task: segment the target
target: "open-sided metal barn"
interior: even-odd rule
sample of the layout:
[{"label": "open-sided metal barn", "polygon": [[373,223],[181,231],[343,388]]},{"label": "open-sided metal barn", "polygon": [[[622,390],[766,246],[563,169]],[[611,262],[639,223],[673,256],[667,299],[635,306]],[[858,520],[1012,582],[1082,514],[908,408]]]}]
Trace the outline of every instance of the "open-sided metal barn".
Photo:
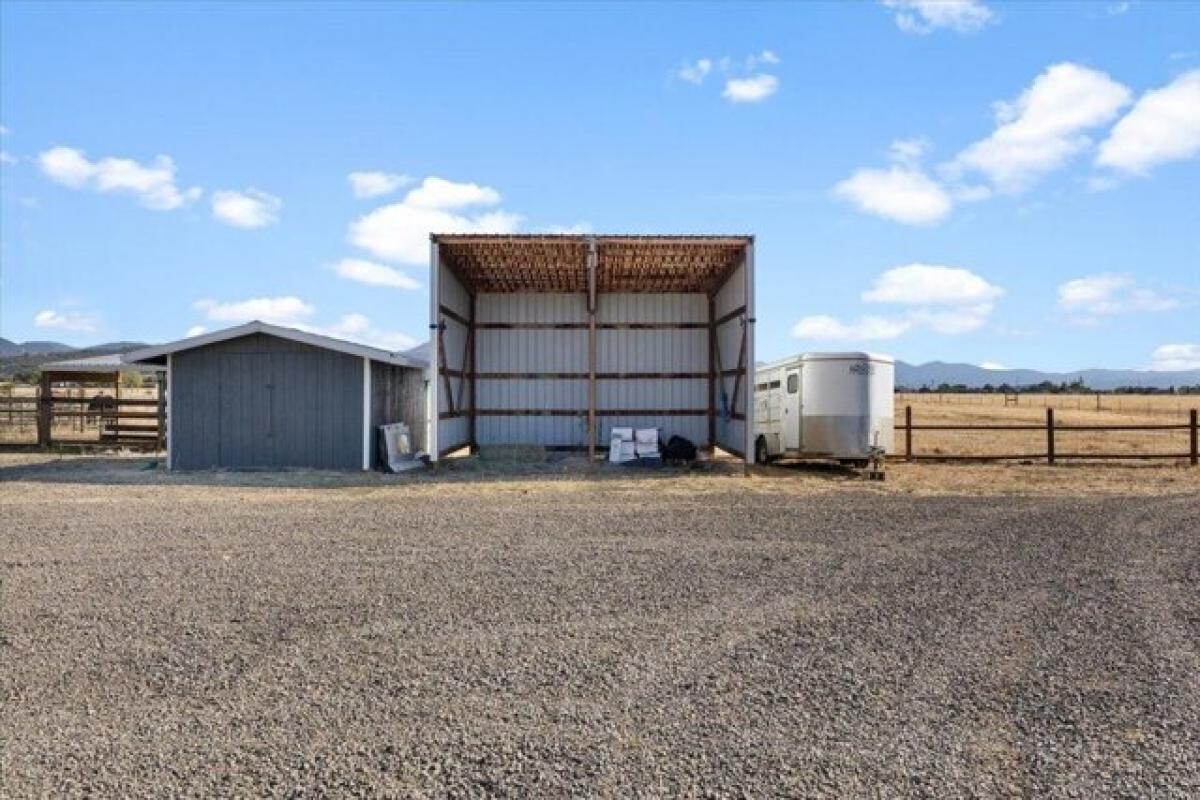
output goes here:
[{"label": "open-sided metal barn", "polygon": [[126,362],[166,365],[167,467],[184,469],[257,468],[371,469],[379,464],[378,425],[405,421],[413,434],[415,449],[425,449],[426,363],[420,358],[257,321],[247,324],[129,353]]},{"label": "open-sided metal barn", "polygon": [[587,450],[591,455],[608,444],[612,427],[660,428],[665,439],[677,433],[701,447],[716,447],[751,460],[754,454],[747,414],[753,406],[754,327],[754,244],[751,236],[485,235],[437,234],[431,237],[431,455],[441,456],[464,447],[511,444]]}]

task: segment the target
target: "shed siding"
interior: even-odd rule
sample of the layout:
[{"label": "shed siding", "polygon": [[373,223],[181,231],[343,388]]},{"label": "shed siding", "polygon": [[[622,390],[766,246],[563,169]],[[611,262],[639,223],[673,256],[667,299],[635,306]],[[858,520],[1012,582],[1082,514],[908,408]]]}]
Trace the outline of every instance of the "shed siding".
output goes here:
[{"label": "shed siding", "polygon": [[361,358],[262,334],[255,334],[173,354],[174,465],[181,469],[279,467],[303,467],[333,469],[361,468],[363,386]]},{"label": "shed siding", "polygon": [[414,450],[427,451],[425,416],[426,389],[424,370],[409,368],[372,361],[371,398],[371,462],[374,467],[381,466],[378,426],[402,421],[410,427]]}]

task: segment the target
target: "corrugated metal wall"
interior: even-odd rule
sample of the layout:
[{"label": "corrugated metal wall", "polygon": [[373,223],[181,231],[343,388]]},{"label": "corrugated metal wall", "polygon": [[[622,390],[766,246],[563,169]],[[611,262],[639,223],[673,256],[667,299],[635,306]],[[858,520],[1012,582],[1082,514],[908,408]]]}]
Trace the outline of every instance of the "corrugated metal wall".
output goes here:
[{"label": "corrugated metal wall", "polygon": [[[584,446],[587,440],[587,379],[482,378],[478,380],[478,406],[484,411],[508,409],[575,411],[576,416],[506,416],[480,415],[476,422],[478,443],[482,445],[515,443],[560,446]],[[477,372],[483,375],[502,373],[586,373],[588,368],[588,334],[586,330],[538,329],[482,329],[478,330]],[[587,323],[586,298],[581,294],[484,294],[476,297],[477,324],[570,324],[583,325]]]},{"label": "corrugated metal wall", "polygon": [[[707,297],[702,294],[601,294],[597,303],[597,324],[690,324],[702,327],[671,330],[599,329],[597,333],[597,373],[641,372],[706,374],[708,369]],[[608,445],[613,427],[660,428],[665,440],[674,435],[683,436],[702,448],[707,442],[707,377],[690,379],[670,378],[650,378],[603,380],[597,384],[597,408],[602,409],[695,411],[693,415],[627,414],[618,416],[604,415],[598,418],[599,444]]]},{"label": "corrugated metal wall", "polygon": [[[469,372],[466,358],[468,341],[467,328],[462,321],[444,313],[439,306],[434,311],[434,319],[444,326],[440,333],[434,331],[434,346],[432,350],[437,378],[433,391],[436,401],[436,447],[440,453],[467,446],[470,440],[469,421],[463,409],[469,405],[469,382],[460,377],[445,375],[440,364],[445,363],[445,369],[455,372]],[[461,283],[448,268],[438,263],[433,302],[447,309],[465,321],[470,318],[470,296]]]},{"label": "corrugated metal wall", "polygon": [[363,362],[360,358],[262,334],[255,334],[173,354],[172,372],[172,459],[174,468],[189,469],[271,467],[304,467],[334,469],[360,469],[362,457]]},{"label": "corrugated metal wall", "polygon": [[[752,418],[753,370],[752,329],[749,340],[745,342],[747,363],[750,375],[738,381],[737,376],[728,373],[737,367],[748,328],[746,322],[747,312],[728,319],[717,326],[718,371],[722,373],[718,378],[716,403],[717,409],[716,438],[721,448],[752,458],[753,450],[746,451],[747,417]],[[746,268],[744,264],[736,269],[714,297],[714,317],[719,320],[740,308],[747,307]]]},{"label": "corrugated metal wall", "polygon": [[[478,330],[479,409],[489,412],[504,409],[576,411],[576,416],[480,415],[476,424],[479,444],[521,443],[557,446],[585,446],[587,442],[587,413],[588,331],[580,329],[483,329]],[[606,329],[605,324],[707,323],[707,297],[696,294],[601,294],[597,303],[597,373],[706,373],[708,368],[708,333],[705,327],[682,330]],[[661,427],[665,436],[680,434],[703,446],[707,439],[707,378],[599,379],[597,389],[599,444],[607,444],[612,426]],[[477,324],[587,324],[586,298],[583,294],[479,294],[476,301]],[[488,373],[577,373],[578,378],[487,378]],[[696,415],[610,415],[605,410],[694,410]]]}]

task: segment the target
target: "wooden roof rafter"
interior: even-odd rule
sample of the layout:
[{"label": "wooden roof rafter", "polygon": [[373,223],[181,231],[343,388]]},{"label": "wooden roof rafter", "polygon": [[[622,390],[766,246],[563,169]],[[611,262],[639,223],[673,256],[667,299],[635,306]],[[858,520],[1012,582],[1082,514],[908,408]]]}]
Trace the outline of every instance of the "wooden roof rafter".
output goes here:
[{"label": "wooden roof rafter", "polygon": [[587,292],[587,254],[590,241],[597,245],[597,289],[603,292],[712,292],[743,262],[747,246],[754,240],[749,236],[674,236],[546,234],[436,234],[431,237],[439,246],[440,259],[474,292],[553,292],[572,293]]}]

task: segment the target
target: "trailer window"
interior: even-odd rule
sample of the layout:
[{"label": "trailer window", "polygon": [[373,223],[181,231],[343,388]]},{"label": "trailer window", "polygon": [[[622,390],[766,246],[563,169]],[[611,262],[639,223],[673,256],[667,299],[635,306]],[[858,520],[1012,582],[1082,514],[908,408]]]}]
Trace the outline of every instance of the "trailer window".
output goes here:
[{"label": "trailer window", "polygon": [[780,383],[777,379],[776,381],[771,381],[769,385],[769,389],[780,389]]},{"label": "trailer window", "polygon": [[792,373],[787,376],[787,393],[792,394],[796,393],[798,390],[798,374]]}]

